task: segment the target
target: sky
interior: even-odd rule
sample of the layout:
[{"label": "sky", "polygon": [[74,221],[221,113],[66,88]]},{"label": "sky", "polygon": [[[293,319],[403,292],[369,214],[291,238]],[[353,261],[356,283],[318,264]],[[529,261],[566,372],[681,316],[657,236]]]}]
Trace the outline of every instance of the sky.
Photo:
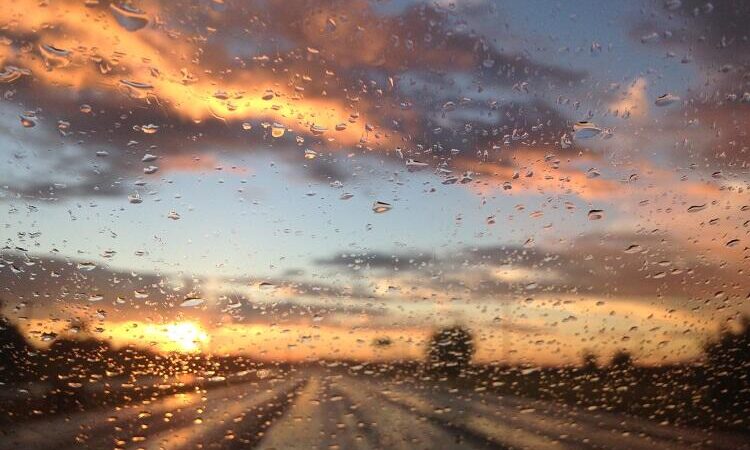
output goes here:
[{"label": "sky", "polygon": [[[743,23],[750,11],[742,2],[619,2],[602,9],[596,2],[382,1],[195,1],[87,2],[15,2],[0,12],[0,189],[0,293],[5,313],[40,347],[86,323],[86,331],[117,345],[144,344],[166,351],[240,352],[272,359],[419,359],[432,332],[442,326],[463,325],[476,337],[477,360],[527,364],[575,364],[589,351],[605,357],[624,348],[646,365],[699,360],[703,344],[748,309],[749,149],[746,126],[750,117],[749,46]],[[372,343],[385,335],[394,342],[385,348]],[[389,204],[385,212],[374,212],[376,201]]]}]

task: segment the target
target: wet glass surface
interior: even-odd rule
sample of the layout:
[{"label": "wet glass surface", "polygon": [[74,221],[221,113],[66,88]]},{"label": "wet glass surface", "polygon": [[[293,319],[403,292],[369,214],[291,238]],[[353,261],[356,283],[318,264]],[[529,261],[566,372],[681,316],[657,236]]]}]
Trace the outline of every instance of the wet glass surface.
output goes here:
[{"label": "wet glass surface", "polygon": [[0,10],[0,449],[87,448],[404,448],[748,448],[750,421],[750,37],[750,2],[681,0],[618,2],[335,0],[191,0],[14,0]]}]

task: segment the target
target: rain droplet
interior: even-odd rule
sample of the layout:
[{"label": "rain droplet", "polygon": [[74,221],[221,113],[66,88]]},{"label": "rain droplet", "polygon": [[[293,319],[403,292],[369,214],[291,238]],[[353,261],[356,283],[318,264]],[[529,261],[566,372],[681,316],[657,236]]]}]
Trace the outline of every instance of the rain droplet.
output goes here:
[{"label": "rain droplet", "polygon": [[70,64],[70,52],[67,50],[61,49],[49,44],[43,44],[39,46],[40,52],[44,60],[46,67],[50,70],[54,68],[61,68]]},{"label": "rain droplet", "polygon": [[599,209],[593,209],[588,212],[588,219],[591,220],[599,220],[603,218],[604,216],[604,211]]},{"label": "rain droplet", "polygon": [[579,121],[573,125],[574,135],[575,139],[585,139],[594,137],[598,135],[602,132],[601,128],[590,122],[586,121]]},{"label": "rain droplet", "polygon": [[200,305],[204,303],[204,299],[196,297],[187,297],[180,305],[180,307],[195,307]]},{"label": "rain droplet", "polygon": [[26,128],[30,128],[35,127],[36,123],[33,119],[34,117],[30,115],[21,115],[19,116],[22,126]]},{"label": "rain droplet", "polygon": [[707,204],[704,204],[700,205],[696,205],[690,206],[687,210],[687,212],[692,213],[698,212],[703,210],[706,208]]},{"label": "rain droplet", "polygon": [[0,84],[8,84],[16,81],[23,76],[27,76],[31,74],[30,70],[20,68],[13,66],[6,66],[0,73]]},{"label": "rain droplet", "polygon": [[640,252],[642,248],[641,247],[640,245],[636,244],[632,244],[625,249],[625,253],[632,254]]},{"label": "rain droplet", "polygon": [[667,106],[679,101],[680,97],[670,93],[666,93],[656,98],[655,102],[654,102],[656,106]]},{"label": "rain droplet", "polygon": [[392,205],[388,203],[380,201],[375,201],[372,207],[372,210],[376,213],[383,213],[388,211],[392,209]]},{"label": "rain droplet", "polygon": [[278,138],[282,137],[285,133],[285,126],[277,123],[274,123],[271,128],[271,133],[272,137],[277,138]]},{"label": "rain droplet", "polygon": [[308,149],[306,149],[304,153],[305,160],[306,159],[315,159],[318,155],[318,153],[312,150]]},{"label": "rain droplet", "polygon": [[145,83],[129,80],[120,80],[121,85],[124,87],[129,97],[136,99],[146,99],[149,95],[149,90],[153,89],[153,86],[151,84]]},{"label": "rain droplet", "polygon": [[91,271],[96,268],[96,264],[89,262],[81,262],[77,264],[77,268],[80,270],[89,271]]},{"label": "rain droplet", "polygon": [[570,138],[567,133],[564,133],[560,140],[560,142],[561,148],[566,149],[572,146],[572,142]]},{"label": "rain droplet", "polygon": [[129,31],[136,31],[146,26],[149,21],[147,15],[142,11],[128,4],[117,4],[113,3],[109,5],[117,22],[124,28]]},{"label": "rain droplet", "polygon": [[41,334],[41,340],[44,342],[49,342],[54,340],[57,338],[58,334],[53,332],[46,332]]},{"label": "rain droplet", "polygon": [[120,83],[126,86],[127,86],[138,89],[150,89],[154,87],[151,84],[145,83],[129,80],[120,80]]},{"label": "rain droplet", "polygon": [[153,174],[157,172],[159,168],[156,166],[151,165],[149,166],[144,168],[143,170],[144,174]]},{"label": "rain droplet", "polygon": [[354,195],[351,193],[346,192],[346,193],[341,194],[340,199],[342,200],[346,200],[351,199]]},{"label": "rain droplet", "polygon": [[145,134],[154,134],[159,130],[159,126],[154,124],[148,124],[140,127],[141,131]]},{"label": "rain droplet", "polygon": [[134,204],[139,204],[143,201],[139,194],[136,192],[129,195],[128,194],[128,199],[129,203]]},{"label": "rain droplet", "polygon": [[174,220],[178,220],[180,219],[180,215],[176,212],[174,211],[170,211],[167,216],[167,218]]},{"label": "rain droplet", "polygon": [[262,99],[265,100],[272,100],[274,97],[274,93],[273,91],[269,89],[270,90],[266,90],[262,96]]},{"label": "rain droplet", "polygon": [[141,161],[144,162],[151,162],[156,160],[157,158],[158,160],[158,156],[152,154],[146,153],[143,157]]},{"label": "rain droplet", "polygon": [[406,166],[409,171],[416,171],[424,168],[428,166],[430,164],[413,159],[408,159],[406,162]]},{"label": "rain droplet", "polygon": [[727,247],[733,247],[740,243],[740,240],[738,239],[733,239],[729,241],[726,244]]},{"label": "rain droplet", "polygon": [[312,134],[318,136],[324,134],[327,130],[327,128],[323,126],[314,124],[310,127],[310,132],[311,130]]}]

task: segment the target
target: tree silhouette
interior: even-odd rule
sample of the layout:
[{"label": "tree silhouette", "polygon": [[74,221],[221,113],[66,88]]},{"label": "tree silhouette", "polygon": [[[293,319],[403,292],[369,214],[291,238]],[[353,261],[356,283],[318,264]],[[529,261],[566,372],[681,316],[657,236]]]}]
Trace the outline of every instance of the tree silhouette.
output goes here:
[{"label": "tree silhouette", "polygon": [[584,350],[582,357],[582,369],[589,372],[594,371],[598,369],[598,365],[597,356],[592,352],[588,350]]},{"label": "tree silhouette", "polygon": [[392,345],[392,341],[390,337],[385,336],[383,337],[378,337],[374,339],[373,340],[372,345],[379,348],[386,348],[391,346]]},{"label": "tree silhouette", "polygon": [[707,380],[709,387],[709,401],[714,414],[728,425],[737,426],[750,424],[748,417],[750,413],[750,357],[750,316],[742,316],[739,320],[739,329],[735,331],[723,328],[717,339],[709,342],[705,346]]},{"label": "tree silhouette", "polygon": [[442,329],[434,333],[430,341],[428,351],[428,365],[431,371],[442,374],[452,376],[456,376],[464,372],[469,366],[475,349],[472,336],[468,330],[460,326],[455,326]]},{"label": "tree silhouette", "polygon": [[[7,381],[17,381],[25,376],[26,360],[28,355],[29,345],[17,326],[11,323],[5,316],[0,313],[0,380]],[[2,300],[0,300],[0,312],[2,309]]]},{"label": "tree silhouette", "polygon": [[634,367],[632,357],[628,351],[624,350],[618,350],[613,356],[610,362],[610,368],[617,370],[624,371],[630,370]]}]

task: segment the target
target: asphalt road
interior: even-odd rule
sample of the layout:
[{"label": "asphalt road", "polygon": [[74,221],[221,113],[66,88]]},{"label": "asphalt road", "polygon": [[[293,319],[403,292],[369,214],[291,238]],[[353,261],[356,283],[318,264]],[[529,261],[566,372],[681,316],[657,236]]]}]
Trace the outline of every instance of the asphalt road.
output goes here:
[{"label": "asphalt road", "polygon": [[0,425],[0,449],[207,449],[257,448],[271,450],[306,449],[493,449],[516,448],[549,449],[674,449],[697,448],[740,449],[750,447],[745,436],[673,427],[615,414],[577,409],[547,402],[480,392],[462,392],[434,385],[417,385],[309,371],[289,377],[188,387],[182,392],[129,401],[115,406],[34,418],[20,422]]}]

